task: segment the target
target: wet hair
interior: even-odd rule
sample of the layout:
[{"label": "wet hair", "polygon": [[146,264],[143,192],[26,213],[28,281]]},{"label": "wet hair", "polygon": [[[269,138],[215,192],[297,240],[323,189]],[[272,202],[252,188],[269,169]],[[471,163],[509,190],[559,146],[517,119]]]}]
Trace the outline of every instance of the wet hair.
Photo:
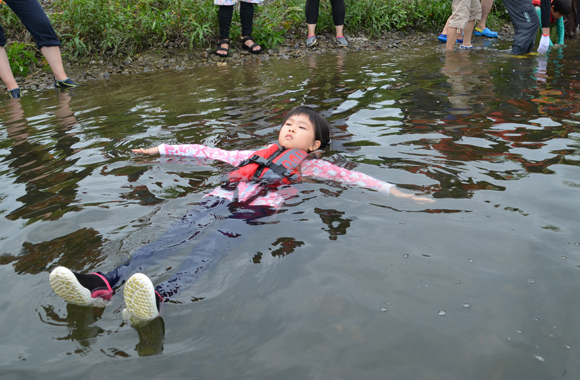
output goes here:
[{"label": "wet hair", "polygon": [[563,16],[570,14],[571,10],[571,4],[570,0],[553,0],[552,2],[552,6],[554,7],[553,11],[559,13]]},{"label": "wet hair", "polygon": [[329,145],[331,140],[331,127],[328,121],[321,115],[313,109],[307,106],[298,106],[293,109],[287,113],[283,121],[282,125],[284,125],[289,118],[296,115],[305,115],[314,126],[315,134],[315,140],[319,140],[321,144],[319,149],[323,149]]}]

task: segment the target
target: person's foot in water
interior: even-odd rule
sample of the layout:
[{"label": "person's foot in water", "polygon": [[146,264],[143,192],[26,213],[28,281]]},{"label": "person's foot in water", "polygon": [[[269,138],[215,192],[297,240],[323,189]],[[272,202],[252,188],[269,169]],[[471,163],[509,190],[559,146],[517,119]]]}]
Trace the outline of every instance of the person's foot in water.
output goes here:
[{"label": "person's foot in water", "polygon": [[74,88],[79,86],[80,85],[69,78],[68,78],[62,81],[58,80],[55,77],[55,82],[54,84],[55,88],[60,89],[67,89]]},{"label": "person's foot in water", "polygon": [[59,266],[52,271],[49,278],[50,284],[55,293],[69,303],[82,306],[89,306],[104,307],[111,298],[114,292],[105,277],[97,273],[83,274],[75,273],[65,267]]},{"label": "person's foot in water", "polygon": [[150,279],[145,275],[141,273],[137,273],[129,278],[124,288],[124,296],[126,307],[123,311],[123,318],[127,321],[136,326],[141,326],[156,318],[160,313],[163,300],[160,295],[156,292]]}]

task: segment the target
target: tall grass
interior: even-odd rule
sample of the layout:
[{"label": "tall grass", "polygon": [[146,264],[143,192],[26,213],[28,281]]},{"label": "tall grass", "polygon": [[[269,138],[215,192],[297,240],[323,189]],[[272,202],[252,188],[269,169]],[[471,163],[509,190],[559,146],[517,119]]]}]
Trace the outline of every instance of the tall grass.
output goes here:
[{"label": "tall grass", "polygon": [[57,0],[54,3],[56,12],[51,16],[62,38],[71,42],[77,52],[84,53],[91,53],[96,51],[117,53],[117,51],[130,52],[147,48],[166,40],[185,40],[190,47],[207,45],[217,29],[217,8],[210,0]]}]

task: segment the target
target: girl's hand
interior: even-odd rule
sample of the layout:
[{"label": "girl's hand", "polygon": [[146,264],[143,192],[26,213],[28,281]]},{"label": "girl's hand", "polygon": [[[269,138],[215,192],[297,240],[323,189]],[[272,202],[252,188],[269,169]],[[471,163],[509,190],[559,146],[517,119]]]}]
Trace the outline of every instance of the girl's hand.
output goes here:
[{"label": "girl's hand", "polygon": [[145,154],[152,155],[159,155],[159,151],[158,147],[151,147],[153,148],[145,149],[141,148],[137,149],[133,149],[132,152],[135,153]]},{"label": "girl's hand", "polygon": [[436,200],[432,199],[402,192],[394,187],[393,187],[389,189],[389,194],[399,198],[404,198],[409,199],[419,204],[423,204],[434,203],[435,201]]},{"label": "girl's hand", "polygon": [[410,199],[416,203],[419,204],[426,204],[435,203],[435,200],[430,198],[415,196],[414,194]]}]

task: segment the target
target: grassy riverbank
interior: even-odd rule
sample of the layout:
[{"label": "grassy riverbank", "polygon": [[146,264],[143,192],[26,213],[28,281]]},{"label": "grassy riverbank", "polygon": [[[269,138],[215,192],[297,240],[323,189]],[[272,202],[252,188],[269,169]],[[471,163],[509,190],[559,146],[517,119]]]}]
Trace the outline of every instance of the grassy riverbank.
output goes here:
[{"label": "grassy riverbank", "polygon": [[[193,49],[210,47],[216,42],[218,31],[217,8],[211,0],[54,0],[43,4],[63,42],[65,56],[80,58],[85,60],[122,55],[130,55],[163,45]],[[385,33],[394,29],[436,30],[441,29],[451,12],[451,0],[346,0],[347,9],[345,25],[346,36],[361,33],[371,38],[378,38]],[[256,7],[253,37],[266,48],[271,48],[283,43],[288,35],[305,29],[304,0],[267,0],[264,4]],[[0,22],[9,38],[20,43],[7,46],[15,73],[26,74],[34,59],[34,55],[26,52],[34,51],[34,44],[15,15],[5,5],[0,12]],[[318,25],[320,31],[333,31],[330,2],[322,0]],[[496,1],[489,18],[488,25],[497,28],[508,20],[502,1]],[[233,40],[240,37],[239,14],[235,12],[231,33]]]}]

